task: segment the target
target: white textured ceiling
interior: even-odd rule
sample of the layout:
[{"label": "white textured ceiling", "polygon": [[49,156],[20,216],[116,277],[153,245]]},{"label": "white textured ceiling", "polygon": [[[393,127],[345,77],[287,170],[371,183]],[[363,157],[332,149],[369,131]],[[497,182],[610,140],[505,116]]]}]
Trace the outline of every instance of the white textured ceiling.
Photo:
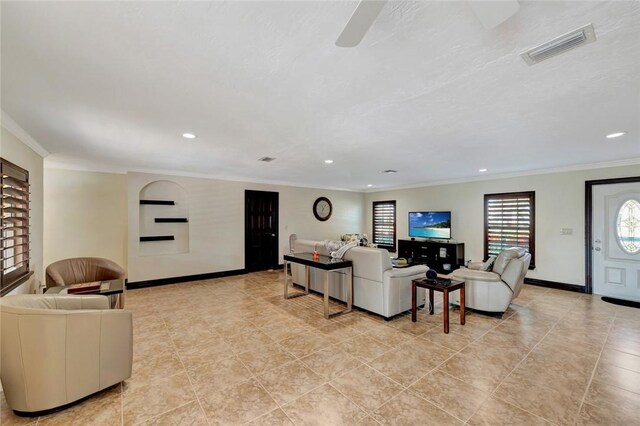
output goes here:
[{"label": "white textured ceiling", "polygon": [[[489,168],[488,174],[505,174],[594,163],[640,158],[640,3],[636,1],[522,2],[518,14],[492,31],[483,28],[466,2],[388,2],[362,43],[351,50],[333,45],[357,3],[351,2],[1,2],[2,33],[1,108],[50,152],[49,163],[101,168],[114,167],[129,170],[165,170],[233,178],[359,190],[410,185],[478,176],[478,168]],[[529,68],[518,53],[588,23],[593,23],[598,41]],[[607,140],[603,136],[618,129],[629,132],[623,139]],[[278,158],[272,163],[256,162],[262,155]],[[199,135],[194,141],[181,138],[183,131]],[[396,175],[380,174],[382,169],[397,169]]]}]

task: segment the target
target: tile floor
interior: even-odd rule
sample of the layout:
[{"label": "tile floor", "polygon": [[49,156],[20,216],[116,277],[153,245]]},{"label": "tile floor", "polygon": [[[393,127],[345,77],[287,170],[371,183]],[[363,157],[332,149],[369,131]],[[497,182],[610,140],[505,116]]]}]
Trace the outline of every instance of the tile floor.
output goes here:
[{"label": "tile floor", "polygon": [[132,378],[100,393],[73,408],[46,417],[28,419],[12,416],[2,396],[2,425],[29,424],[129,425],[138,424],[189,425],[223,424],[286,425],[296,424],[353,425],[467,424],[472,425],[584,424],[623,425],[640,424],[640,310],[606,304],[594,296],[527,286],[502,319],[469,312],[465,327],[457,324],[458,311],[452,312],[451,334],[442,333],[442,305],[432,317],[421,311],[415,324],[407,314],[387,322],[376,316],[359,311],[330,320],[323,319],[321,297],[314,295],[284,301],[282,294],[282,272],[262,272],[242,276],[129,291],[125,305],[134,315],[134,361]]}]

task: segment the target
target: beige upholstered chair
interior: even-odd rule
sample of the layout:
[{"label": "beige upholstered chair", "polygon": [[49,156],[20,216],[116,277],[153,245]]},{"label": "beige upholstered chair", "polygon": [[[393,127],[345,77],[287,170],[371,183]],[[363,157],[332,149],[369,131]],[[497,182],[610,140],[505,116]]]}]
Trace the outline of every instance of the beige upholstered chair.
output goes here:
[{"label": "beige upholstered chair", "polygon": [[98,295],[73,296],[61,295],[13,295],[0,298],[1,325],[0,376],[5,396],[9,407],[18,413],[36,413],[64,406],[131,377],[132,369],[132,315],[130,311],[110,310],[107,297]]},{"label": "beige upholstered chair", "polygon": [[[479,270],[483,262],[475,262],[470,264],[468,269],[462,268],[454,271],[449,275],[455,278],[465,280],[465,303],[466,307],[488,312],[505,312],[512,300],[519,295],[531,260],[531,254],[521,248],[511,248],[502,251],[495,260],[492,271],[485,271]],[[451,303],[459,304],[459,292],[453,292],[450,297]]]},{"label": "beige upholstered chair", "polygon": [[124,279],[126,275],[125,271],[116,263],[108,259],[91,257],[81,257],[60,260],[49,265],[46,269],[46,287],[63,286],[71,284],[83,283],[116,279]]}]

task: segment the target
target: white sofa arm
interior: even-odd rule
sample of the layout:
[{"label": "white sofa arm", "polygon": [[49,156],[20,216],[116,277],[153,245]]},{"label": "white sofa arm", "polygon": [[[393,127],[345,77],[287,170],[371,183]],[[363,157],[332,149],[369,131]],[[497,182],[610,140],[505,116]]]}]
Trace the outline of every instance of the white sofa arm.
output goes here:
[{"label": "white sofa arm", "polygon": [[384,277],[395,278],[408,277],[416,275],[424,275],[429,268],[425,265],[415,265],[410,267],[389,269],[384,272]]}]

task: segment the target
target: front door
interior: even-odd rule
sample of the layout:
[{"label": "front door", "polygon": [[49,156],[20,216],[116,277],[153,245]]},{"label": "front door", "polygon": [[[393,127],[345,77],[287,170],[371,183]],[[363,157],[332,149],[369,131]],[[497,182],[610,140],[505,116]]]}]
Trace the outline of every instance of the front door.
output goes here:
[{"label": "front door", "polygon": [[592,265],[593,293],[626,300],[640,301],[640,182],[595,185],[593,189],[592,232]]},{"label": "front door", "polygon": [[256,271],[276,268],[278,265],[278,205],[279,194],[275,192],[245,190],[245,269],[248,271]]}]

